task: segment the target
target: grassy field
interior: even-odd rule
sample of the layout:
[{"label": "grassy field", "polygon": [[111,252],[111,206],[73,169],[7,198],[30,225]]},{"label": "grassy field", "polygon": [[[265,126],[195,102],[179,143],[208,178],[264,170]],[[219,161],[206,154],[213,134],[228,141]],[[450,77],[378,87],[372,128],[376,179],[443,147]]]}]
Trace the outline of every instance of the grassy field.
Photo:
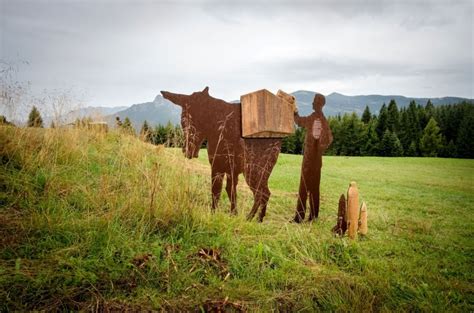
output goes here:
[{"label": "grassy field", "polygon": [[[239,187],[239,216],[229,217],[229,201],[224,195],[217,214],[210,214],[210,172],[204,150],[198,160],[187,160],[177,151],[143,143],[132,137],[112,132],[106,135],[74,129],[52,130],[0,127],[0,311],[19,310],[161,310],[300,311],[474,311],[474,242],[473,238],[474,180],[474,160],[416,158],[324,157],[321,210],[319,221],[297,225],[288,223],[294,212],[302,156],[281,155],[270,180],[272,196],[264,223],[248,222],[244,218],[252,203],[252,197],[242,178]],[[358,182],[361,199],[368,203],[369,235],[355,241],[334,237],[330,231],[336,220],[338,198],[352,179]]]}]

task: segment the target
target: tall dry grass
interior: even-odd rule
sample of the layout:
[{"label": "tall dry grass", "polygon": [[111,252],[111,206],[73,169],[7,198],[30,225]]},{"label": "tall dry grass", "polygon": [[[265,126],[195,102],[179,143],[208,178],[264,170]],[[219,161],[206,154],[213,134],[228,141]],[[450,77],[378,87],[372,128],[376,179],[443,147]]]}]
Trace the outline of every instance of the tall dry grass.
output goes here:
[{"label": "tall dry grass", "polygon": [[[331,236],[330,204],[323,198],[324,214],[316,224],[295,225],[287,223],[295,202],[288,193],[288,184],[298,184],[298,178],[276,168],[274,186],[285,192],[273,196],[268,219],[262,224],[245,222],[245,215],[254,201],[250,192],[239,192],[239,216],[231,217],[228,213],[228,199],[224,200],[216,214],[210,214],[210,187],[209,168],[198,160],[188,160],[178,151],[144,143],[135,137],[113,131],[107,133],[81,129],[26,129],[0,126],[0,311],[142,310],[187,311],[198,310],[307,311],[469,311],[472,289],[470,285],[469,240],[463,239],[463,250],[452,245],[450,239],[436,236],[423,210],[416,210],[392,228],[390,220],[379,218],[396,214],[388,207],[394,204],[383,193],[400,198],[398,190],[377,189],[387,206],[386,211],[373,210],[369,237],[361,241],[354,242]],[[336,173],[326,178],[334,185],[350,173],[366,173],[367,164],[385,169],[388,161],[371,158],[365,163],[360,159],[350,160],[334,158],[325,163],[328,173]],[[461,235],[457,217],[447,217],[444,231],[459,239]],[[414,191],[401,200],[405,206],[421,208],[424,202]],[[292,162],[280,166],[298,174],[301,159]],[[392,178],[402,185],[398,188],[406,194],[406,182],[394,173]],[[337,191],[326,191],[322,192],[337,200]],[[458,203],[466,203],[466,196],[460,193]],[[430,173],[429,166],[422,170],[423,175]],[[440,214],[434,206],[429,214]],[[374,181],[379,177],[372,173]]]}]

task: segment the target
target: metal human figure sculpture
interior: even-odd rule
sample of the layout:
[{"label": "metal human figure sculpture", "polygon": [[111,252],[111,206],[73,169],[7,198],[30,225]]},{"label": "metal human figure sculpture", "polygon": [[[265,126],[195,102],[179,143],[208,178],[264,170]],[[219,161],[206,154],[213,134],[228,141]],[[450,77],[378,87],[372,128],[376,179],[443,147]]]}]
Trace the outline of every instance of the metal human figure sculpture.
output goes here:
[{"label": "metal human figure sculpture", "polygon": [[208,160],[211,166],[212,186],[212,212],[217,208],[222,188],[224,176],[226,179],[226,190],[231,203],[231,213],[236,215],[237,211],[236,205],[237,201],[236,196],[238,180],[238,174],[243,173],[246,181],[254,195],[254,204],[246,219],[252,220],[258,209],[261,208],[258,221],[262,221],[266,213],[267,204],[271,193],[268,187],[268,179],[280,153],[282,138],[242,138],[241,111],[240,103],[230,103],[211,97],[207,87],[202,91],[187,95],[161,91],[164,98],[169,100],[182,108],[181,123],[185,139],[183,152],[187,158],[197,158],[203,141],[207,139]]},{"label": "metal human figure sculpture", "polygon": [[300,117],[297,111],[295,111],[294,121],[298,126],[306,128],[306,135],[304,147],[304,154],[302,166],[296,213],[293,221],[299,223],[304,220],[308,195],[310,207],[309,222],[319,216],[320,188],[320,184],[322,161],[322,155],[332,142],[333,138],[329,125],[322,111],[325,101],[325,97],[320,94],[316,94],[314,98],[313,105],[314,112],[308,116],[304,117]]}]

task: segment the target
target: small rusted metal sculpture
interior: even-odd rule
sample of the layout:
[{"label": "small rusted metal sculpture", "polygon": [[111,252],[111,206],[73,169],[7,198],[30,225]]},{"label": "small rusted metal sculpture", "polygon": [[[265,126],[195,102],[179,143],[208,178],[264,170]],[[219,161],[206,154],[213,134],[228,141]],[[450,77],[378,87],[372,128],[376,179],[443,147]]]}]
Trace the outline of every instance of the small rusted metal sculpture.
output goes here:
[{"label": "small rusted metal sculpture", "polygon": [[183,151],[187,158],[194,158],[198,157],[200,146],[206,138],[207,140],[208,159],[211,166],[212,186],[212,211],[217,208],[222,188],[224,176],[226,179],[226,190],[231,203],[231,213],[236,215],[237,211],[236,205],[237,201],[236,196],[238,180],[238,174],[243,173],[246,181],[254,195],[254,205],[246,217],[250,220],[254,217],[258,209],[261,208],[258,221],[262,221],[266,213],[267,204],[271,193],[268,187],[268,181],[281,149],[282,138],[242,138],[241,111],[240,103],[230,103],[211,97],[207,87],[202,91],[187,95],[161,91],[162,96],[182,108],[181,123],[185,139]]},{"label": "small rusted metal sculpture", "polygon": [[304,154],[301,172],[299,191],[296,213],[293,221],[299,223],[304,219],[307,199],[309,194],[310,213],[309,218],[310,221],[318,217],[319,213],[320,191],[320,183],[322,163],[322,155],[332,142],[333,138],[329,125],[322,111],[325,101],[325,97],[320,94],[316,94],[313,103],[314,112],[310,115],[305,117],[300,117],[296,110],[294,118],[295,122],[298,126],[306,128],[306,135],[304,149]]},{"label": "small rusted metal sculpture", "polygon": [[347,229],[346,210],[346,200],[344,194],[341,194],[339,201],[338,209],[337,222],[335,226],[333,227],[332,232],[339,236],[343,236],[345,233]]}]

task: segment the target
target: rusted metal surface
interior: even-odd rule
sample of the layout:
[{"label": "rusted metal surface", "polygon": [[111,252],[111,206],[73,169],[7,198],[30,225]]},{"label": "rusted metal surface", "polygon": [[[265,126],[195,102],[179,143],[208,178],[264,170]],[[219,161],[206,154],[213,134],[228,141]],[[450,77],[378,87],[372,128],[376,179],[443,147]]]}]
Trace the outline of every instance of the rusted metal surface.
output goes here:
[{"label": "rusted metal surface", "polygon": [[265,215],[268,201],[271,193],[268,187],[268,180],[279,154],[281,147],[281,138],[242,138],[241,105],[227,102],[210,96],[208,86],[203,91],[195,92],[190,95],[179,94],[163,91],[161,92],[164,97],[182,108],[181,123],[185,139],[183,152],[187,158],[198,158],[199,149],[204,140],[208,142],[207,147],[212,179],[211,189],[212,193],[212,211],[217,208],[223,184],[224,177],[226,181],[226,190],[231,203],[231,214],[237,214],[237,203],[236,194],[239,174],[243,173],[246,181],[254,195],[254,204],[247,218],[252,219],[260,208],[258,220],[262,221]]},{"label": "rusted metal surface", "polygon": [[322,163],[322,155],[332,142],[333,138],[328,122],[323,113],[322,109],[325,103],[325,97],[320,94],[316,94],[313,103],[314,112],[308,116],[304,117],[300,117],[296,111],[294,117],[295,122],[298,126],[306,128],[306,134],[304,148],[304,152],[299,189],[296,213],[293,221],[298,223],[304,220],[307,200],[309,197],[310,210],[309,219],[310,221],[318,217],[320,204],[320,183]]},{"label": "rusted metal surface", "polygon": [[339,201],[337,218],[337,222],[335,226],[334,226],[332,230],[336,235],[343,236],[345,233],[347,229],[346,210],[346,200],[344,194],[341,194]]}]

